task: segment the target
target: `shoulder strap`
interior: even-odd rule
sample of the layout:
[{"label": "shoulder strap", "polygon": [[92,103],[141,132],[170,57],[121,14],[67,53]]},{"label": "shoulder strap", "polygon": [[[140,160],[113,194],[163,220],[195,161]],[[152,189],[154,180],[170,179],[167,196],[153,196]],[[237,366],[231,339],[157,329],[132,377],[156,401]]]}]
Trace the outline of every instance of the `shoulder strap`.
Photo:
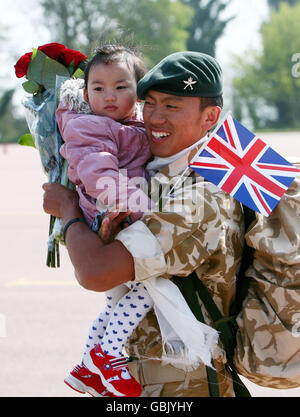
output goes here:
[{"label": "shoulder strap", "polygon": [[[236,345],[236,334],[237,328],[235,320],[237,315],[241,310],[243,301],[247,295],[250,279],[244,276],[253,259],[253,249],[248,246],[245,240],[243,255],[237,281],[237,288],[235,300],[230,309],[230,316],[224,317],[215,303],[207,288],[197,276],[194,270],[187,278],[179,277],[174,277],[174,281],[181,291],[196,318],[203,323],[204,321],[203,315],[197,297],[197,293],[204,305],[214,323],[214,327],[219,331],[221,340],[225,349],[230,370],[233,380],[234,391],[237,397],[251,397],[251,395],[246,387],[241,380],[235,368],[233,358]],[[211,396],[219,396],[219,391],[214,385],[217,380],[216,371],[207,367],[207,374]],[[245,230],[247,230],[252,221],[255,220],[255,212],[251,210],[247,207],[243,205],[244,214]],[[214,386],[213,390],[211,386]]]},{"label": "shoulder strap", "polygon": [[[235,338],[236,330],[234,324],[234,317],[223,317],[204,284],[200,281],[195,272],[193,272],[190,276],[185,278],[181,277],[174,277],[174,281],[181,291],[196,318],[201,322],[205,323],[202,311],[197,298],[197,293],[211,317],[214,323],[214,327],[220,332],[220,337],[226,351],[229,368],[232,375],[234,390],[237,397],[251,397],[251,396],[248,390],[241,380],[235,368],[233,361],[233,354],[236,343]],[[206,366],[206,368],[208,383],[211,397],[219,397],[220,395],[216,370]]]},{"label": "shoulder strap", "polygon": [[[187,302],[191,310],[198,321],[205,323],[203,315],[200,307],[198,302],[197,295],[195,290],[193,281],[190,279],[182,279],[182,277],[174,277],[174,281],[179,288]],[[217,374],[212,361],[212,367],[206,366],[206,370],[209,390],[211,397],[220,397],[219,386],[218,381]]]},{"label": "shoulder strap", "polygon": [[221,340],[225,349],[229,367],[233,380],[234,389],[236,396],[241,397],[251,397],[251,396],[248,390],[241,380],[236,370],[233,359],[234,357],[234,352],[236,344],[236,333],[235,316],[224,317],[216,305],[211,295],[206,287],[197,276],[195,272],[193,272],[191,278],[200,298],[213,321],[215,329],[219,332]]},{"label": "shoulder strap", "polygon": [[[236,286],[236,296],[234,301],[230,309],[230,315],[235,316],[241,311],[243,302],[248,292],[250,278],[245,276],[246,271],[253,261],[254,249],[248,246],[245,238],[244,243],[243,254],[240,269],[237,277]],[[243,205],[245,232],[247,231],[251,223],[256,220],[255,212],[246,206]]]}]

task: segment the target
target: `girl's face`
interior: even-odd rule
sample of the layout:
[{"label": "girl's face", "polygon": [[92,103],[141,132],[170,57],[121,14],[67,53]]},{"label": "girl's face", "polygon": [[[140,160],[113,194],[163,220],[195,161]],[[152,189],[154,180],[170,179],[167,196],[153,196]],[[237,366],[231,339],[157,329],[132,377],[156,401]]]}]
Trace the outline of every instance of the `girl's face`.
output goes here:
[{"label": "girl's face", "polygon": [[113,62],[108,64],[97,64],[91,67],[88,78],[88,82],[87,89],[84,89],[84,95],[85,99],[89,104],[92,110],[96,115],[105,116],[117,121],[132,117],[135,109],[135,103],[137,99],[136,92],[136,88],[137,84],[134,75],[125,62]]}]

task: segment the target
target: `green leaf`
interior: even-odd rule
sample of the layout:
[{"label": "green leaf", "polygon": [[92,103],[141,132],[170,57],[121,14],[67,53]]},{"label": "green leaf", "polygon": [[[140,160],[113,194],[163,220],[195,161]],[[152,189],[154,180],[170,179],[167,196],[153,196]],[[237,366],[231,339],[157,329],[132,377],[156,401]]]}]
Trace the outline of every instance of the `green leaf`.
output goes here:
[{"label": "green leaf", "polygon": [[19,145],[26,146],[30,146],[35,148],[35,145],[33,137],[31,134],[26,134],[19,138],[18,143]]},{"label": "green leaf", "polygon": [[46,57],[42,71],[42,85],[47,89],[54,89],[56,85],[56,76],[70,77],[68,69],[64,66],[58,62],[48,57]]},{"label": "green leaf", "polygon": [[27,93],[34,94],[40,91],[40,85],[34,81],[31,80],[24,82],[22,85],[24,89]]},{"label": "green leaf", "polygon": [[56,84],[56,75],[57,75],[69,78],[70,77],[68,69],[63,65],[56,61],[50,58],[40,50],[36,50],[34,55],[29,65],[26,77],[29,81],[33,81],[38,84],[42,86],[46,89],[54,89]]},{"label": "green leaf", "polygon": [[42,73],[46,58],[46,55],[42,52],[40,50],[36,50],[34,55],[33,56],[29,65],[26,77],[27,79],[35,82],[41,85],[43,85],[42,78]]},{"label": "green leaf", "polygon": [[83,79],[84,77],[84,72],[81,70],[83,69],[77,68],[78,69],[74,72],[73,77],[78,78],[79,78]]}]

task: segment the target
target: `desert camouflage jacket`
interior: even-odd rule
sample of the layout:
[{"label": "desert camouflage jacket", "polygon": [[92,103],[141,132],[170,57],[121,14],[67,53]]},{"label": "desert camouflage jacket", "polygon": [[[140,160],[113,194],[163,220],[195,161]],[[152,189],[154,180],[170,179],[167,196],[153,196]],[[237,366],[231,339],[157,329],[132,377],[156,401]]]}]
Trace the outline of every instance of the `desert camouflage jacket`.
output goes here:
[{"label": "desert camouflage jacket", "polygon": [[[133,256],[135,269],[135,280],[142,281],[155,276],[161,276],[171,280],[173,275],[185,277],[195,270],[197,275],[207,287],[220,311],[226,316],[235,297],[236,289],[235,282],[241,259],[244,239],[244,230],[242,208],[238,202],[211,183],[186,168],[188,163],[197,152],[196,148],[161,170],[152,178],[151,191],[160,196],[157,211],[145,214],[143,218],[121,232],[117,237],[125,246]],[[267,386],[284,388],[293,387],[300,384],[300,365],[299,340],[297,336],[297,322],[300,330],[299,254],[300,216],[300,178],[291,186],[289,191],[269,218],[259,216],[247,233],[247,242],[255,248],[255,262],[249,273],[253,280],[242,312],[238,318],[239,327],[235,360],[239,372],[256,383]],[[149,313],[134,332],[127,347],[128,353],[142,360],[146,358],[159,359],[161,354],[161,340],[156,319],[153,313]],[[214,359],[220,364],[226,365],[226,356],[220,342],[219,348],[215,351]],[[223,390],[224,395],[234,396],[230,380],[226,378],[226,386]],[[211,320],[200,299],[199,301],[207,324],[211,324]],[[176,183],[175,191],[168,198],[168,193]]]},{"label": "desert camouflage jacket", "polygon": [[[236,365],[239,372],[255,383],[274,388],[294,388],[300,385],[300,173],[269,217],[265,217],[256,213],[256,221],[251,224],[246,234],[246,238],[248,245],[254,248],[254,262],[247,272],[248,276],[252,278],[249,291],[242,310],[237,319],[239,328],[237,336],[237,346],[235,358]],[[294,163],[299,169],[300,164]]]}]

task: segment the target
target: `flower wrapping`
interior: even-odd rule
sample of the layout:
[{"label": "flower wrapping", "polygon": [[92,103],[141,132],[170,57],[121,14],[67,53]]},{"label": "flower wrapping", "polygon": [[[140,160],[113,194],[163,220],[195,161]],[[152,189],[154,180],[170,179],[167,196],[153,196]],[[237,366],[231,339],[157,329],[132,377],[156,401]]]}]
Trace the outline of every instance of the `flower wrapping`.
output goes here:
[{"label": "flower wrapping", "polygon": [[[87,56],[78,51],[67,48],[63,44],[53,43],[41,46],[29,53],[24,54],[17,62],[15,66],[15,71],[18,78],[26,77],[27,81],[22,84],[25,91],[32,95],[23,99],[23,105],[25,109],[25,115],[30,133],[22,136],[19,140],[18,144],[35,147],[39,152],[41,163],[49,182],[57,182],[69,188],[75,187],[69,180],[67,174],[67,162],[61,155],[59,151],[63,141],[56,122],[55,114],[59,99],[59,90],[62,83],[70,77],[83,78],[83,70]],[[64,244],[63,237],[62,223],[61,219],[50,216],[47,259],[46,264],[50,267],[60,267],[59,244]]]}]

